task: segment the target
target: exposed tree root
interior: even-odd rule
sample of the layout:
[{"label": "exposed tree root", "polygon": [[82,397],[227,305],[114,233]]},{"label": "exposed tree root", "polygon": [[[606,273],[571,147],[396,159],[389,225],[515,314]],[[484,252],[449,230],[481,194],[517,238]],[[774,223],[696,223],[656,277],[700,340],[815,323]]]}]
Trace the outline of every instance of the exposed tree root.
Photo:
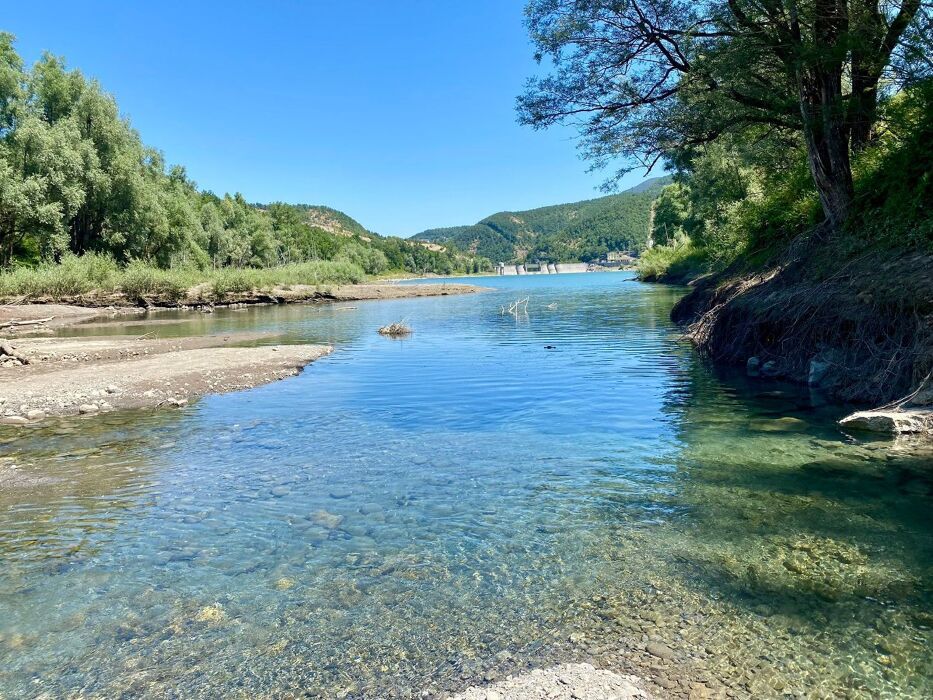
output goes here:
[{"label": "exposed tree root", "polygon": [[743,365],[752,355],[764,362],[774,361],[777,374],[798,381],[807,381],[813,360],[826,366],[821,384],[841,399],[879,403],[903,397],[922,385],[933,369],[933,255],[917,252],[889,259],[869,252],[840,265],[826,255],[809,256],[817,248],[803,244],[793,245],[762,273],[744,276],[733,271],[701,281],[674,309],[673,319],[687,326],[687,334],[700,350],[716,361]]}]

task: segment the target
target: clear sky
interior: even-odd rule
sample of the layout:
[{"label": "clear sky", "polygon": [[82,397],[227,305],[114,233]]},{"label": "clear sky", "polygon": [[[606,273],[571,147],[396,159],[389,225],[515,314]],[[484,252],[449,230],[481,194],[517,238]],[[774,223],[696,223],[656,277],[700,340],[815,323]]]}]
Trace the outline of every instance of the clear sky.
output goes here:
[{"label": "clear sky", "polygon": [[[18,51],[30,65],[45,49],[61,56],[111,91],[146,143],[163,150],[169,163],[181,163],[200,186],[219,193],[240,191],[250,201],[281,201],[323,204],[341,209],[378,233],[407,236],[425,228],[472,223],[488,214],[595,197],[605,176],[587,173],[569,129],[536,132],[516,123],[515,98],[536,67],[522,20],[523,0],[286,0],[209,2],[197,0],[66,2],[46,0],[5,4],[0,29],[16,34]],[[636,184],[642,175],[631,174],[624,184]]]}]

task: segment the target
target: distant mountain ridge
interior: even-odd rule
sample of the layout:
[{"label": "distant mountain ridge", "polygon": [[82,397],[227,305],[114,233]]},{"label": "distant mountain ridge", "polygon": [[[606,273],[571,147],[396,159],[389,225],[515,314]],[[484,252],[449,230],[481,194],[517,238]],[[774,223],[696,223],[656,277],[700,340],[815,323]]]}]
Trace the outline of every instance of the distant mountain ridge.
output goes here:
[{"label": "distant mountain ridge", "polygon": [[587,261],[602,259],[610,250],[640,251],[644,248],[648,237],[651,204],[671,178],[664,176],[649,179],[622,193],[572,203],[548,206],[524,211],[508,211],[496,213],[472,225],[432,229],[416,234],[410,238],[445,245],[467,253],[502,262],[546,261],[551,262]]}]

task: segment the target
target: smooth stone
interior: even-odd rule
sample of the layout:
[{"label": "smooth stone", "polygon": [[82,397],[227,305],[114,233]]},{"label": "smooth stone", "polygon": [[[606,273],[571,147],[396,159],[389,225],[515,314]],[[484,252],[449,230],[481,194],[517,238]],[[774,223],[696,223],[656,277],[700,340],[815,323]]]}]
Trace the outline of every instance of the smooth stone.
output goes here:
[{"label": "smooth stone", "polygon": [[99,407],[94,404],[83,404],[78,407],[79,414],[93,414],[99,412]]},{"label": "smooth stone", "polygon": [[284,486],[280,486],[272,488],[270,492],[273,496],[278,497],[282,497],[287,495],[290,493],[290,489]]},{"label": "smooth stone", "polygon": [[46,414],[43,410],[35,409],[27,412],[26,414],[26,418],[31,421],[37,421],[42,420],[46,418]]},{"label": "smooth stone", "polygon": [[352,491],[344,489],[334,489],[329,492],[329,497],[336,499],[344,499],[348,498],[352,495]]},{"label": "smooth stone", "polygon": [[773,360],[771,360],[762,364],[760,372],[763,376],[768,377],[774,377],[779,376],[780,372],[777,362]]},{"label": "smooth stone", "polygon": [[25,425],[29,422],[25,417],[19,416],[4,416],[0,418],[0,424],[17,426],[21,425]]},{"label": "smooth stone", "polygon": [[646,651],[656,657],[667,660],[672,660],[676,658],[675,652],[667,646],[659,642],[649,642],[646,646]]},{"label": "smooth stone", "polygon": [[311,514],[308,518],[311,522],[315,524],[331,530],[337,529],[343,522],[344,516],[331,513],[325,510],[318,510]]},{"label": "smooth stone", "polygon": [[921,408],[923,409],[879,411],[860,411],[853,413],[839,421],[839,425],[845,428],[893,434],[933,432],[933,409]]}]

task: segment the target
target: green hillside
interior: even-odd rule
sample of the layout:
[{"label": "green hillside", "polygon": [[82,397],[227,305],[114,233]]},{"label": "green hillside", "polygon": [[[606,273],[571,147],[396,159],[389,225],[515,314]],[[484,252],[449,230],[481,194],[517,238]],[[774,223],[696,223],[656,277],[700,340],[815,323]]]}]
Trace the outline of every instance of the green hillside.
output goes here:
[{"label": "green hillside", "polygon": [[599,259],[612,250],[642,250],[647,239],[651,204],[670,178],[661,177],[650,179],[623,193],[573,203],[549,206],[525,211],[495,213],[474,225],[432,229],[417,234],[412,238],[447,245],[467,253],[496,261],[514,261],[537,260],[552,262],[567,261],[590,261]]},{"label": "green hillside", "polygon": [[12,35],[0,31],[0,270],[50,268],[72,256],[101,256],[107,266],[182,270],[204,276],[217,269],[266,268],[310,264],[309,269],[335,271],[336,279],[358,278],[395,271],[446,274],[487,270],[491,264],[432,244],[376,236],[344,213],[322,206],[250,203],[240,194],[217,195],[199,188],[181,165],[169,166],[160,152],[146,145],[119,109],[116,100],[97,83],[48,53],[33,66],[28,68],[15,50]]}]

